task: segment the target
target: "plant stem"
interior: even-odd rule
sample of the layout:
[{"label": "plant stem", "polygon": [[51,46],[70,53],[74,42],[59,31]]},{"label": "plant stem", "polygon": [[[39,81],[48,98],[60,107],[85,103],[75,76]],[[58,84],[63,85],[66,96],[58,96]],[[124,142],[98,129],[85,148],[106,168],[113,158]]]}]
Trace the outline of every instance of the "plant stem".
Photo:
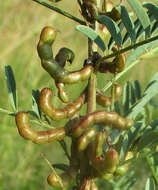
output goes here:
[{"label": "plant stem", "polygon": [[62,15],[63,15],[68,18],[76,22],[77,22],[82,25],[87,25],[85,24],[87,23],[82,20],[74,16],[69,13],[58,8],[47,3],[43,1],[37,0],[33,0],[33,1],[42,5]]},{"label": "plant stem", "polygon": [[91,76],[90,80],[89,78],[88,89],[88,93],[87,108],[87,113],[90,113],[95,111],[96,109],[96,86],[95,88],[96,84],[96,77],[95,73],[92,73]]},{"label": "plant stem", "polygon": [[65,154],[70,162],[71,159],[68,152],[66,144],[64,140],[60,140],[62,141],[58,141],[63,149]]},{"label": "plant stem", "polygon": [[158,40],[158,35],[155,36],[150,38],[139,42],[131,45],[127,47],[117,51],[113,53],[103,57],[101,59],[100,58],[96,64],[96,70],[98,70],[100,63],[101,63],[105,60],[109,58],[115,57],[116,55],[124,53],[132,49],[136,49],[136,48],[141,46],[147,44],[156,40]]}]

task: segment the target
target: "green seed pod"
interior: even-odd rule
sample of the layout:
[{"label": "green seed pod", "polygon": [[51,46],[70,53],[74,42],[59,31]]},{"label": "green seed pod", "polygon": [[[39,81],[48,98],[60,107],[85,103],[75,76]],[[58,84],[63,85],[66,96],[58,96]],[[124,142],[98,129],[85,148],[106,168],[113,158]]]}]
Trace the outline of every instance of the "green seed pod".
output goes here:
[{"label": "green seed pod", "polygon": [[97,129],[93,128],[91,129],[90,129],[87,131],[79,138],[78,143],[78,151],[80,152],[86,149],[88,145],[95,136],[96,134],[96,130]]},{"label": "green seed pod", "polygon": [[[115,175],[118,176],[122,176],[126,174],[129,168],[130,164],[131,163],[127,163],[125,164],[117,167],[117,168],[115,172]],[[132,158],[133,158],[134,154],[133,156],[133,152],[129,151],[128,151],[125,156],[124,161],[126,161]]]},{"label": "green seed pod", "polygon": [[[51,27],[46,27],[42,30],[39,42],[37,48],[38,54],[41,59],[41,64],[44,69],[54,78],[56,82],[68,83],[70,84],[75,83],[89,79],[90,76],[93,71],[94,70],[92,66],[90,65],[85,66],[84,68],[78,71],[73,72],[69,72],[64,69],[62,65],[63,65],[65,61],[73,61],[74,57],[74,55],[72,51],[66,48],[62,49],[59,52],[55,60],[53,59],[52,46],[56,36],[56,30]],[[58,62],[56,61],[57,59],[59,61],[59,65]],[[62,57],[61,55],[62,53]]]},{"label": "green seed pod", "polygon": [[61,48],[57,54],[55,58],[55,60],[60,66],[64,67],[66,63],[67,62],[72,63],[75,57],[75,55],[72,50],[69,49],[64,47],[65,48]]},{"label": "green seed pod", "polygon": [[[96,100],[98,104],[104,107],[108,107],[111,106],[112,102],[112,97],[109,97],[100,93],[101,92],[97,91]],[[116,83],[114,85],[114,99],[116,102],[121,95],[122,93],[122,87],[120,86]]]},{"label": "green seed pod", "polygon": [[107,125],[111,125],[117,129],[119,130],[126,129],[131,127],[133,123],[132,120],[128,119],[125,119],[117,114],[118,113],[113,112],[98,111],[88,114],[84,117],[82,119],[74,128],[72,135],[75,137],[78,137],[82,135],[86,129],[90,128],[93,125],[101,123]]},{"label": "green seed pod", "polygon": [[56,87],[58,88],[58,96],[61,100],[62,102],[67,103],[69,102],[69,98],[67,93],[64,87],[64,84],[62,83],[56,83]]},{"label": "green seed pod", "polygon": [[38,144],[46,143],[51,142],[57,140],[63,140],[66,135],[66,131],[64,127],[57,128],[45,131],[35,131],[32,127],[29,122],[29,117],[27,113],[25,112],[19,112],[16,114],[15,121],[16,119],[16,124],[18,128],[19,134],[26,139],[30,140],[35,143]]},{"label": "green seed pod", "polygon": [[[66,186],[71,184],[72,181],[76,178],[79,167],[79,164],[77,152],[77,142],[73,140],[72,139],[71,149],[71,153],[70,164],[67,170],[64,172],[59,176],[61,179],[64,187],[66,187]],[[57,176],[53,173],[52,173],[48,176],[47,180],[50,185],[54,187],[61,187],[61,184],[60,184]]]},{"label": "green seed pod", "polygon": [[46,59],[44,60],[51,59],[53,58],[52,48],[52,45],[56,37],[57,32],[54,28],[47,26],[45,27],[44,27],[41,33],[39,42],[37,46],[37,48],[38,54],[41,59]]},{"label": "green seed pod", "polygon": [[44,88],[44,90],[43,88],[40,94],[39,103],[39,105],[41,110],[53,120],[60,120],[70,118],[76,114],[76,112],[80,110],[85,101],[85,93],[83,93],[72,103],[68,104],[65,108],[61,109],[55,109],[52,103],[52,98],[53,94],[52,90],[48,88]]}]

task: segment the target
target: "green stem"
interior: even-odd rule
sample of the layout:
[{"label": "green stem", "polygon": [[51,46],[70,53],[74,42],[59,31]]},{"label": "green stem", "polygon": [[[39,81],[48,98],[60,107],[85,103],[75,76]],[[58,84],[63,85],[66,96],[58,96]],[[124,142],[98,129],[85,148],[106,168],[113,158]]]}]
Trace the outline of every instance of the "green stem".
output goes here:
[{"label": "green stem", "polygon": [[38,0],[33,0],[33,1],[42,5],[62,15],[63,15],[68,18],[76,22],[77,22],[82,25],[87,25],[85,24],[87,23],[82,20],[72,15],[67,12],[60,9],[45,2]]},{"label": "green stem", "polygon": [[62,148],[63,148],[64,152],[70,162],[71,158],[69,155],[66,144],[64,140],[60,140],[62,141],[58,141]]},{"label": "green stem", "polygon": [[141,46],[147,44],[156,40],[158,40],[158,35],[155,36],[150,38],[139,42],[135,44],[133,44],[127,47],[120,50],[120,49],[117,51],[113,53],[103,57],[101,59],[100,58],[96,64],[96,70],[98,70],[100,63],[101,63],[105,60],[116,56],[116,55],[124,53],[132,49],[136,49],[136,48]]}]

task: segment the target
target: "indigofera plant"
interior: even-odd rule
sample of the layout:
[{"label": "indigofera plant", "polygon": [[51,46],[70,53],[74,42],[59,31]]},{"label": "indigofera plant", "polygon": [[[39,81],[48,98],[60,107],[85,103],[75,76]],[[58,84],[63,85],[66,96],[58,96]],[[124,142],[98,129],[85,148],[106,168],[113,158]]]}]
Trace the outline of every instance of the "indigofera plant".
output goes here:
[{"label": "indigofera plant", "polygon": [[[134,155],[131,149],[130,143],[134,143],[139,144],[139,140],[137,137],[137,132],[140,128],[135,129],[134,120],[138,114],[139,110],[143,110],[143,106],[148,102],[142,98],[138,82],[135,82],[134,88],[130,83],[124,88],[122,106],[119,110],[119,99],[122,94],[122,87],[115,81],[131,68],[126,63],[125,52],[138,47],[142,44],[135,42],[144,30],[146,38],[142,43],[147,44],[155,40],[157,38],[148,38],[156,28],[148,31],[147,26],[154,17],[150,12],[140,12],[132,7],[139,17],[133,24],[124,5],[114,5],[109,1],[87,0],[77,0],[83,20],[75,17],[55,7],[37,0],[33,0],[52,9],[81,24],[83,26],[77,26],[77,30],[88,36],[88,58],[85,59],[80,69],[69,72],[66,66],[67,63],[74,64],[75,53],[70,49],[65,47],[61,47],[55,56],[52,49],[58,32],[54,27],[48,26],[44,27],[41,32],[39,41],[37,46],[37,50],[41,63],[42,67],[49,75],[53,79],[58,90],[58,96],[62,103],[67,103],[58,109],[53,101],[53,92],[50,88],[46,87],[40,91],[36,100],[36,113],[31,115],[39,120],[40,124],[47,123],[50,128],[53,121],[58,121],[65,120],[63,126],[41,131],[34,130],[30,123],[29,114],[30,112],[16,111],[15,118],[17,127],[20,135],[24,138],[32,141],[37,144],[48,143],[54,141],[64,142],[65,138],[69,138],[71,143],[70,154],[68,153],[66,143],[62,146],[69,161],[69,163],[63,173],[59,174],[53,171],[47,178],[48,183],[53,187],[67,188],[73,181],[73,188],[80,190],[98,190],[95,181],[101,178],[108,180],[114,180],[118,177],[126,174],[130,165],[128,162]],[[70,85],[87,80],[87,86],[74,101],[70,100],[65,89],[65,84]],[[97,82],[97,78],[108,73],[112,73],[110,81],[103,89],[98,89]],[[99,28],[107,27],[111,36],[108,46],[103,41],[98,33]],[[131,38],[132,45],[128,47],[124,47],[124,43],[129,39],[127,38]],[[111,96],[106,96],[104,91],[111,87]],[[122,40],[122,31],[125,26],[127,32]],[[149,21],[143,24],[142,20],[149,17]],[[53,4],[61,0],[50,0]],[[84,104],[88,111],[82,109]],[[132,94],[132,89],[138,92]],[[136,7],[141,6],[135,2]],[[150,9],[151,5],[145,5]],[[111,51],[111,55],[106,53]],[[138,150],[142,145],[138,145]],[[110,11],[107,10],[110,5]],[[103,106],[101,108],[96,104]],[[49,118],[54,120],[50,122]],[[108,61],[110,57],[112,61]],[[147,100],[151,99],[147,96]]]}]

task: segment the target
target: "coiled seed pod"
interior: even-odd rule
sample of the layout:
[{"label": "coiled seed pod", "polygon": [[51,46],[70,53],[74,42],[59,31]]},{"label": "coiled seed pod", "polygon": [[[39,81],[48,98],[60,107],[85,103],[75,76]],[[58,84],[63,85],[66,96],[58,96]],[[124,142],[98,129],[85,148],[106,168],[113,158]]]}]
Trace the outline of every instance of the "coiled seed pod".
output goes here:
[{"label": "coiled seed pod", "polygon": [[[109,97],[100,93],[101,92],[97,91],[96,100],[98,104],[104,107],[108,107],[111,106],[112,102],[112,97]],[[122,87],[116,83],[114,85],[114,99],[116,102],[121,95],[122,93]]]},{"label": "coiled seed pod", "polygon": [[19,134],[26,139],[30,140],[35,143],[38,144],[46,143],[51,142],[57,140],[63,140],[66,135],[66,131],[64,127],[57,128],[44,131],[35,131],[32,127],[29,122],[29,117],[27,113],[25,112],[19,112],[16,114],[15,121],[16,119],[16,124],[18,128]]},{"label": "coiled seed pod", "polygon": [[64,103],[68,103],[69,102],[69,98],[67,93],[64,87],[64,84],[62,83],[56,83],[56,87],[58,88],[58,96]]},{"label": "coiled seed pod", "polygon": [[111,125],[117,129],[120,130],[124,129],[128,129],[133,125],[133,121],[131,119],[127,119],[120,116],[115,112],[95,111],[97,112],[95,112],[88,114],[84,117],[82,119],[75,127],[74,125],[74,129],[72,134],[74,137],[78,137],[82,135],[84,131],[92,126],[92,125],[101,123],[107,125]]},{"label": "coiled seed pod", "polygon": [[[56,60],[54,59],[53,60],[52,45],[56,36],[56,32],[54,28],[50,27],[45,27],[42,31],[41,33],[39,42],[37,48],[38,54],[41,59],[41,63],[43,68],[54,78],[56,82],[71,83],[75,83],[81,81],[87,80],[90,76],[93,70],[93,67],[89,65],[78,71],[74,72],[69,72],[67,71],[60,65],[61,63],[58,64],[57,60],[61,61],[59,62],[65,61],[65,59],[68,59],[73,60],[73,52],[69,54],[65,53],[64,54],[63,58],[59,58],[59,56],[56,57]],[[59,54],[61,53],[59,50]],[[65,49],[64,52],[66,51]],[[71,57],[66,57],[69,56]]]},{"label": "coiled seed pod", "polygon": [[78,150],[79,152],[85,150],[86,149],[88,145],[95,136],[96,134],[96,130],[97,129],[93,128],[91,129],[90,129],[81,136],[78,141]]},{"label": "coiled seed pod", "polygon": [[60,66],[64,67],[66,63],[67,62],[72,63],[75,57],[75,55],[72,50],[69,49],[64,47],[65,48],[61,48],[57,54],[55,58],[55,60]]},{"label": "coiled seed pod", "polygon": [[55,109],[52,103],[52,98],[53,94],[52,90],[48,88],[43,88],[40,94],[39,103],[39,105],[40,107],[43,112],[52,119],[55,120],[60,120],[70,118],[78,111],[80,110],[85,101],[85,93],[83,93],[72,103],[67,105],[65,108],[61,109]]}]

